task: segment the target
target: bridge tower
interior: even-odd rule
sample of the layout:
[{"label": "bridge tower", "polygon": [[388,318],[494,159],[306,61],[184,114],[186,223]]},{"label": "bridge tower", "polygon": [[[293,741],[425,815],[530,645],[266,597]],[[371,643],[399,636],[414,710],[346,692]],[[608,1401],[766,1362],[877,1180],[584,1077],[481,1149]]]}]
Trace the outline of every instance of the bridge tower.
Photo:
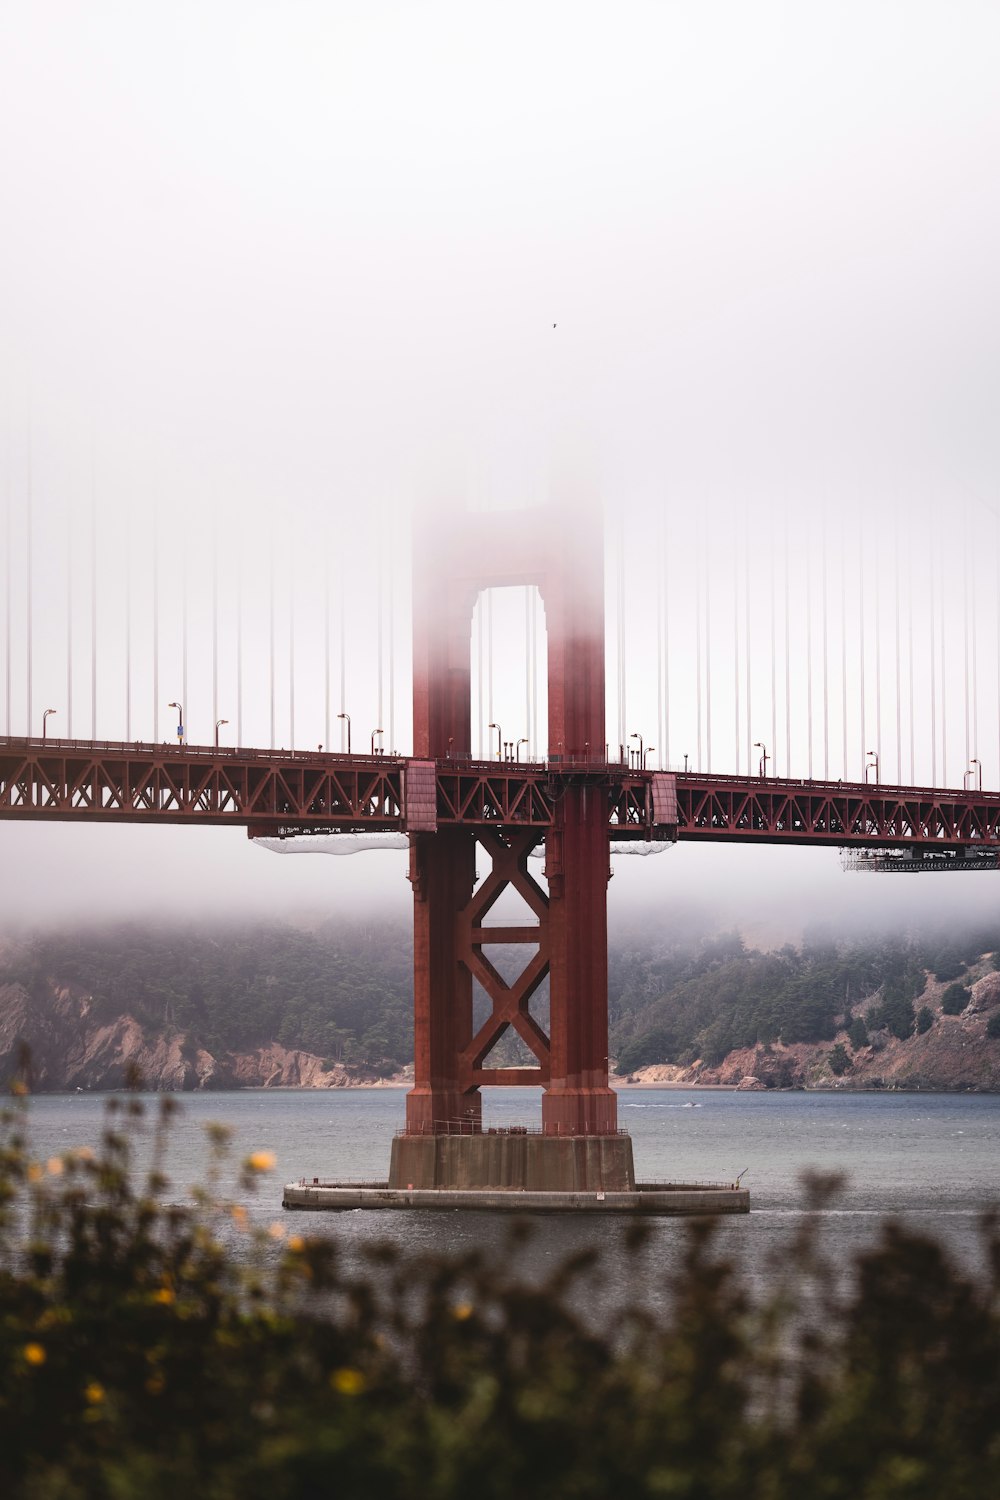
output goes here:
[{"label": "bridge tower", "polygon": [[[634,1184],[630,1139],[617,1131],[617,1099],[608,1082],[607,936],[609,777],[605,739],[604,556],[599,508],[555,503],[536,510],[466,515],[419,527],[414,539],[413,776],[424,763],[429,794],[439,765],[471,760],[471,664],[473,612],[478,593],[493,586],[538,585],[547,626],[548,755],[555,824],[545,834],[545,891],[526,866],[541,831],[508,821],[480,831],[429,826],[410,833],[410,872],[414,901],[415,1081],[406,1101],[406,1132],[395,1141],[389,1186],[623,1189]],[[542,1133],[518,1138],[482,1134],[481,1086],[541,1084]],[[536,1060],[533,1068],[497,1069],[486,1066],[489,1052],[508,1026],[515,1029]],[[534,921],[518,926],[489,926],[486,918],[503,891],[512,887],[523,898]],[[485,952],[491,944],[522,944],[529,955],[520,976],[508,985]],[[532,1015],[529,1002],[548,976],[551,1020],[547,1034]],[[473,979],[489,996],[493,1012],[477,1029],[473,1014]],[[477,842],[493,868],[476,890]]]}]

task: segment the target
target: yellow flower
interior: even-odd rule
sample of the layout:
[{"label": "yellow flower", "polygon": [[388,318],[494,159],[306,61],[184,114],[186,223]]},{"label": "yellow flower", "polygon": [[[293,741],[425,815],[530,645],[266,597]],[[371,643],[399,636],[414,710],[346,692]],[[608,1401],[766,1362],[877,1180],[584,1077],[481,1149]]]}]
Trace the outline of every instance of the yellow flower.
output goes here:
[{"label": "yellow flower", "polygon": [[464,1321],[469,1319],[473,1312],[473,1308],[471,1304],[467,1302],[463,1302],[456,1305],[452,1310],[452,1315],[456,1321]]},{"label": "yellow flower", "polygon": [[64,1167],[61,1158],[57,1157],[50,1157],[47,1162],[47,1170],[50,1175],[57,1176],[62,1174]]},{"label": "yellow flower", "polygon": [[23,1097],[27,1096],[29,1091],[27,1085],[21,1080],[15,1080],[11,1085],[11,1093],[17,1097]]},{"label": "yellow flower", "polygon": [[165,1380],[163,1376],[157,1373],[150,1376],[145,1383],[145,1389],[149,1395],[157,1395],[161,1394],[165,1387]]},{"label": "yellow flower", "polygon": [[361,1371],[348,1367],[342,1367],[333,1371],[330,1376],[330,1383],[333,1389],[346,1396],[357,1396],[364,1391],[366,1384],[365,1378]]},{"label": "yellow flower", "polygon": [[153,1300],[157,1303],[164,1305],[171,1305],[175,1302],[176,1298],[174,1291],[168,1287],[161,1287],[152,1294]]},{"label": "yellow flower", "polygon": [[272,1151],[258,1151],[251,1154],[248,1159],[248,1165],[253,1171],[262,1172],[272,1171],[276,1164],[276,1154]]},{"label": "yellow flower", "polygon": [[90,1147],[85,1145],[76,1148],[75,1153],[76,1157],[80,1160],[86,1161],[90,1161],[94,1159],[95,1155],[94,1150]]},{"label": "yellow flower", "polygon": [[299,1253],[303,1251],[305,1242],[302,1236],[298,1235],[291,1235],[288,1240],[288,1248],[290,1252]]},{"label": "yellow flower", "polygon": [[36,1162],[32,1162],[28,1168],[27,1174],[29,1182],[33,1183],[37,1183],[43,1178],[44,1174],[42,1167]]},{"label": "yellow flower", "polygon": [[43,1346],[35,1342],[30,1342],[24,1346],[22,1353],[28,1365],[36,1366],[40,1366],[45,1363],[47,1357],[46,1352]]},{"label": "yellow flower", "polygon": [[285,1226],[279,1221],[275,1221],[268,1227],[268,1233],[271,1238],[277,1240],[284,1239],[286,1232]]},{"label": "yellow flower", "polygon": [[233,1205],[230,1211],[232,1219],[240,1228],[245,1227],[247,1220],[247,1211],[245,1207],[241,1205]]},{"label": "yellow flower", "polygon": [[84,1397],[88,1404],[96,1406],[104,1402],[106,1394],[104,1387],[98,1381],[91,1381],[84,1389]]}]

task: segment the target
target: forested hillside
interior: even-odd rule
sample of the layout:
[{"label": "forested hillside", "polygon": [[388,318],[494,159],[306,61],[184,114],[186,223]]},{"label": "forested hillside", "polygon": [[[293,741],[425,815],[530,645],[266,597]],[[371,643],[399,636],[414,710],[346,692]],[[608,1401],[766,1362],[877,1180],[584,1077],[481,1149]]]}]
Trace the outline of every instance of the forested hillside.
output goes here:
[{"label": "forested hillside", "polygon": [[[392,1075],[412,1059],[412,942],[409,926],[331,920],[310,930],[276,922],[249,926],[127,926],[55,932],[0,944],[0,1069],[10,1073],[22,1038],[38,1057],[41,1087],[114,1087],[130,1058],[160,1088],[228,1087],[263,1082],[325,1086],[357,1077]],[[650,922],[612,937],[610,964],[610,1054],[620,1076],[662,1064],[688,1070],[686,1081],[729,1081],[718,1071],[728,1057],[730,1074],[763,1074],[768,1085],[841,1080],[867,1086],[885,1071],[872,1055],[900,1041],[908,1044],[910,1073],[928,1086],[995,1086],[1000,1076],[1000,985],[981,983],[1000,953],[1000,930],[904,937],[858,937],[838,942],[821,935],[769,952],[750,947],[738,933],[699,936]],[[983,1043],[998,1065],[966,1079],[960,1047],[972,1058]],[[498,1067],[522,1063],[516,1036],[508,1032],[490,1059]],[[494,954],[502,972],[525,961],[522,950]],[[945,1069],[934,1047],[950,1037],[952,1046]],[[545,1025],[547,1004],[542,992],[533,1011]],[[477,997],[476,1022],[483,1016],[484,996]],[[896,1067],[900,1087],[911,1075]]]}]

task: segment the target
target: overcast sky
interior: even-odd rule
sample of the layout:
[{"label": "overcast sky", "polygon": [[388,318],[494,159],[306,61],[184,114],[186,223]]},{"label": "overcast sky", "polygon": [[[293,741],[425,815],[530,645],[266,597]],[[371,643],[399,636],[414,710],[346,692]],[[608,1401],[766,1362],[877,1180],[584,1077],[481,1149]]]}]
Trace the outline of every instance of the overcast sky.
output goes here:
[{"label": "overcast sky", "polygon": [[[960,785],[970,754],[1000,784],[998,600],[1000,12],[993,3],[671,4],[90,3],[0,2],[0,484],[11,656],[0,713],[18,734],[54,705],[64,734],[169,738],[183,679],[191,739],[210,740],[215,716],[235,721],[236,618],[243,636],[242,739],[274,742],[339,745],[341,704],[351,710],[357,749],[380,726],[386,748],[409,749],[409,524],[415,502],[444,488],[475,508],[517,507],[543,499],[553,453],[570,441],[585,450],[606,509],[609,568],[609,742],[639,730],[664,762],[746,772],[763,740],[779,774],[860,777],[869,739],[877,736],[885,779]],[[276,910],[408,897],[398,855],[289,861],[254,848],[236,831],[3,826],[0,843],[18,917],[245,906]],[[740,911],[785,904],[895,909],[890,887],[840,874],[835,854],[718,848],[623,862],[611,899],[669,904],[682,883]],[[494,601],[494,676],[473,708],[544,751],[543,706],[524,694],[524,604]],[[989,879],[930,884],[934,906],[986,909],[998,899]],[[618,691],[618,549],[623,550],[625,693]],[[25,673],[30,502],[33,675]],[[213,576],[219,624],[216,691],[210,686]],[[100,666],[95,689],[89,652],[95,582]],[[278,660],[271,674],[267,614],[274,595]],[[658,650],[661,599],[670,645]]]}]

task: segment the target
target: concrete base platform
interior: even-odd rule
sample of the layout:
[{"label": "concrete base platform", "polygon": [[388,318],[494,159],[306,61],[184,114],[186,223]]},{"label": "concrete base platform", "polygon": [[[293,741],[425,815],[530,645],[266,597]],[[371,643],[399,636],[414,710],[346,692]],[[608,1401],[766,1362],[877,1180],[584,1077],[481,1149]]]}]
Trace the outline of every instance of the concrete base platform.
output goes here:
[{"label": "concrete base platform", "polygon": [[461,1134],[399,1134],[393,1139],[388,1184],[392,1190],[526,1191],[530,1192],[593,1193],[630,1192],[635,1190],[632,1143],[628,1133],[581,1136],[551,1136],[514,1129],[495,1130]]},{"label": "concrete base platform", "polygon": [[284,1187],[283,1207],[290,1210],[327,1211],[423,1209],[428,1210],[479,1210],[524,1213],[582,1212],[604,1214],[670,1216],[712,1215],[749,1212],[749,1190],[731,1185],[671,1184],[638,1184],[629,1191],[561,1191],[467,1188],[426,1188],[398,1189],[382,1183],[342,1184],[301,1180]]}]

